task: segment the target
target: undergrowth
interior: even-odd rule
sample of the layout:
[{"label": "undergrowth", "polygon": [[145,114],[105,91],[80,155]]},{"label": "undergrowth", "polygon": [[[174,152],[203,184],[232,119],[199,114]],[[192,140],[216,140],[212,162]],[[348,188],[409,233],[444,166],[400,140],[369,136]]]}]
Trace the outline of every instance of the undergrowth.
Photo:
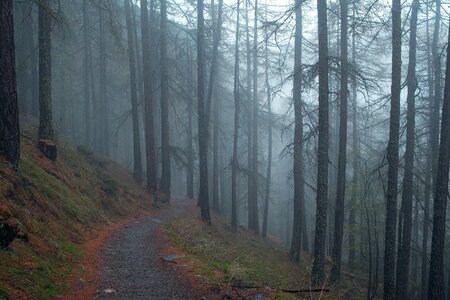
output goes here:
[{"label": "undergrowth", "polygon": [[20,231],[30,237],[28,242],[17,240],[12,243],[10,250],[0,250],[0,299],[33,298],[50,298],[63,295],[68,286],[69,276],[82,271],[80,260],[83,256],[82,243],[86,240],[88,232],[111,223],[121,217],[135,215],[150,208],[150,196],[140,187],[133,183],[132,177],[128,171],[114,163],[82,147],[75,147],[58,141],[58,157],[56,162],[52,162],[43,157],[37,148],[37,139],[34,131],[26,127],[22,130],[21,145],[21,157],[18,171],[13,171],[7,162],[0,159],[0,220],[13,222],[18,224]]},{"label": "undergrowth", "polygon": [[208,284],[248,289],[255,288],[268,288],[273,291],[276,299],[292,299],[299,297],[310,299],[363,299],[365,290],[362,282],[346,279],[339,285],[331,288],[331,292],[315,293],[311,294],[305,293],[289,294],[282,290],[300,290],[309,288],[312,259],[308,254],[302,253],[301,264],[295,264],[288,259],[287,249],[275,242],[266,240],[240,228],[239,233],[233,234],[228,226],[222,222],[217,216],[213,216],[213,221],[211,226],[203,224],[196,216],[190,215],[175,219],[164,227],[164,231],[170,242],[178,249],[185,253],[187,258],[194,267],[195,276]]}]

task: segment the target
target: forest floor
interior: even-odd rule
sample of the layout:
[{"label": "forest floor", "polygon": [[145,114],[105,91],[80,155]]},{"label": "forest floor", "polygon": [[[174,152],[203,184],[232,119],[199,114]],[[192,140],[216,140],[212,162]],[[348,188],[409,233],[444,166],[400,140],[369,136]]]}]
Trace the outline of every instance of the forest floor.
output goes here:
[{"label": "forest floor", "polygon": [[[213,214],[212,226],[205,225],[196,214],[189,214],[176,219],[163,227],[164,234],[173,246],[171,250],[185,256],[184,267],[179,270],[184,273],[186,278],[192,278],[205,287],[215,286],[217,290],[226,291],[236,296],[230,298],[257,298],[257,295],[264,295],[271,299],[365,299],[366,292],[364,274],[351,274],[343,271],[342,281],[339,285],[333,286],[327,283],[322,289],[309,293],[310,273],[312,265],[312,257],[303,251],[300,264],[295,264],[288,259],[288,250],[273,238],[264,239],[242,228],[235,235],[231,231],[229,225],[223,223],[217,215]],[[331,266],[327,260],[327,274]]]},{"label": "forest floor", "polygon": [[66,294],[73,281],[78,282],[85,272],[83,264],[88,254],[101,247],[111,233],[125,224],[162,211],[153,206],[151,197],[144,188],[134,182],[129,171],[115,163],[91,152],[83,147],[70,145],[62,140],[58,141],[58,159],[53,162],[44,157],[37,148],[36,130],[29,120],[21,120],[21,156],[19,170],[13,171],[6,161],[0,160],[0,222],[17,225],[21,234],[28,238],[16,239],[7,250],[0,250],[0,299],[42,299],[58,297]]},{"label": "forest floor", "polygon": [[85,257],[83,264],[85,268],[82,277],[79,281],[74,281],[72,287],[65,297],[72,299],[213,299],[261,299],[274,298],[274,294],[267,288],[258,288],[252,289],[220,285],[214,282],[205,282],[193,272],[193,266],[185,254],[173,246],[165,233],[165,228],[172,222],[195,215],[195,201],[179,198],[172,200],[171,206],[155,214],[129,222],[116,224],[85,244],[88,248],[92,244],[91,252]]}]

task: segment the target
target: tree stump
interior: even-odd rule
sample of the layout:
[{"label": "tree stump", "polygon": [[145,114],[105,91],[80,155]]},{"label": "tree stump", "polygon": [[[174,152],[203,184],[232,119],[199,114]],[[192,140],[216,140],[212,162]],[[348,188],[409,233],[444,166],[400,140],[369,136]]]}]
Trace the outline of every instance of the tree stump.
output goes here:
[{"label": "tree stump", "polygon": [[57,157],[57,149],[56,145],[52,140],[46,139],[40,139],[38,142],[38,146],[41,153],[49,159],[53,161],[55,161]]}]

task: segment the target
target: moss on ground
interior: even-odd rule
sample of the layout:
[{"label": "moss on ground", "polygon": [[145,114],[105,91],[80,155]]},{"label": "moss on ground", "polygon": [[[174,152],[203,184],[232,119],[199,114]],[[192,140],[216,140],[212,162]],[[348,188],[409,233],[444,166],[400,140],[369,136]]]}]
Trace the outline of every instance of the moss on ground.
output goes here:
[{"label": "moss on ground", "polygon": [[[187,258],[194,267],[195,276],[210,284],[248,288],[253,287],[268,287],[275,292],[276,299],[294,299],[301,296],[282,293],[282,289],[296,290],[308,288],[310,280],[309,276],[312,264],[312,259],[308,254],[302,253],[301,264],[292,263],[288,258],[287,249],[275,242],[269,241],[241,229],[237,234],[233,234],[228,226],[222,222],[217,216],[213,216],[212,226],[205,225],[195,216],[190,215],[175,219],[174,221],[164,226],[164,231],[170,242],[178,249],[186,254]],[[332,288],[331,292],[322,294],[320,299],[359,299],[364,298],[363,282],[344,279],[342,284]],[[303,295],[309,299],[311,295],[307,293]],[[315,300],[320,295],[312,295]]]}]

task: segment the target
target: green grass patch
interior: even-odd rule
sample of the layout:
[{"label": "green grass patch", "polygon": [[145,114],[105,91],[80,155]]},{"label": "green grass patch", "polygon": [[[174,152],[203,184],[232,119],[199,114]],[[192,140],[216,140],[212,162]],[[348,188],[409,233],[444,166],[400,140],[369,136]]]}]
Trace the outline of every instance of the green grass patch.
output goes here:
[{"label": "green grass patch", "polygon": [[0,284],[0,299],[9,299],[9,295],[8,290],[7,288]]},{"label": "green grass patch", "polygon": [[248,287],[263,287],[267,286],[273,289],[290,288],[302,286],[302,280],[305,276],[304,269],[297,265],[291,263],[288,259],[288,252],[280,245],[269,242],[245,232],[235,235],[231,233],[225,225],[215,218],[212,226],[206,226],[193,217],[182,217],[167,225],[164,229],[173,243],[182,250],[188,253],[198,267],[200,275],[209,282],[228,285]]},{"label": "green grass patch", "polygon": [[[187,255],[187,259],[193,264],[197,277],[211,284],[247,288],[251,287],[260,288],[269,287],[276,295],[276,299],[297,299],[295,295],[281,292],[285,289],[292,290],[309,289],[312,258],[307,254],[302,252],[301,264],[295,264],[288,259],[288,250],[280,244],[267,240],[241,229],[235,234],[231,232],[229,227],[220,221],[219,217],[213,216],[212,226],[205,225],[196,216],[183,216],[162,227],[168,237],[170,242]],[[365,297],[365,291],[364,282],[356,282],[345,278],[339,286],[331,287],[332,292],[312,294],[312,298],[321,297],[321,299],[360,299]],[[309,297],[309,292],[302,296]]]}]

